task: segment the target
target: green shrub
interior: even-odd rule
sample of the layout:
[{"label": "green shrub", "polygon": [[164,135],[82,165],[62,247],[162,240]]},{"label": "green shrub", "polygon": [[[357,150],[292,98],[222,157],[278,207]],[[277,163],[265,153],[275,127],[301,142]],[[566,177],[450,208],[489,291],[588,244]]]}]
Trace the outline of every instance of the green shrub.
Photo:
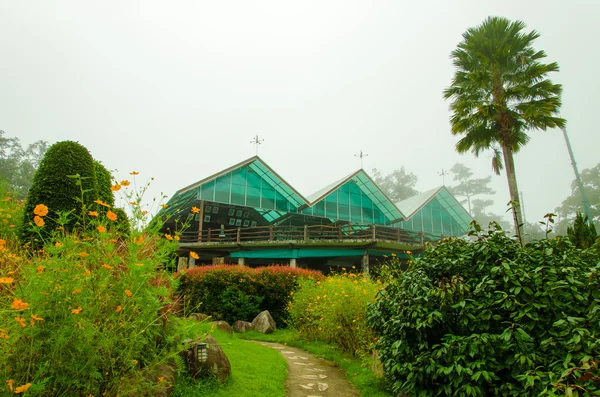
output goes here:
[{"label": "green shrub", "polygon": [[23,211],[24,203],[22,200],[18,200],[13,197],[11,192],[6,191],[6,185],[1,183],[0,184],[0,239],[7,239],[16,240],[21,229],[23,217]]},{"label": "green shrub", "polygon": [[596,229],[593,222],[588,222],[587,216],[584,217],[580,212],[578,212],[574,221],[573,227],[567,227],[567,233],[570,239],[575,246],[582,249],[588,248],[593,245],[597,238],[597,234]]},{"label": "green shrub", "polygon": [[577,249],[565,238],[535,241],[523,248],[501,232],[492,232],[474,243],[458,239],[448,239],[433,248],[429,247],[422,258],[417,259],[403,272],[397,262],[388,264],[384,290],[379,293],[377,301],[369,307],[368,320],[380,337],[377,344],[387,377],[393,384],[395,392],[422,396],[445,395],[469,396],[508,395],[586,395],[600,391],[598,373],[600,321],[599,257]]},{"label": "green shrub", "polygon": [[371,328],[367,325],[366,316],[367,304],[373,302],[381,284],[369,281],[361,275],[357,275],[353,273],[344,273],[327,277],[326,281],[309,279],[300,281],[300,287],[294,294],[292,303],[289,310],[292,324],[304,338],[311,340],[319,340],[336,344],[341,350],[353,354],[360,354],[369,353],[374,340],[374,334]]},{"label": "green shrub", "polygon": [[[22,237],[24,243],[30,242],[38,246],[42,245],[42,240],[48,239],[55,231],[59,225],[71,231],[83,225],[84,217],[87,210],[96,198],[97,188],[94,165],[94,161],[87,149],[78,143],[69,141],[57,142],[49,148],[41,162],[34,176],[33,182],[28,194],[24,210]],[[44,204],[50,212],[44,219],[44,228],[33,230],[34,222],[34,208],[39,204]],[[64,225],[60,225],[59,220],[64,213],[71,213]],[[71,177],[78,174],[79,178]]]},{"label": "green shrub", "polygon": [[[300,279],[306,278],[319,279],[323,277],[319,272],[282,266],[275,266],[256,268],[232,265],[218,265],[216,266],[203,266],[190,269],[181,275],[180,286],[178,291],[184,304],[184,312],[186,316],[199,311],[231,323],[237,320],[251,321],[261,310],[268,310],[279,327],[285,327],[288,317],[287,307],[293,293],[297,288]],[[235,305],[228,303],[227,298],[236,299],[239,304],[243,305],[232,309]],[[255,309],[258,302],[258,310]]]},{"label": "green shrub", "polygon": [[106,203],[112,207],[115,201],[113,193],[111,189],[112,183],[112,176],[110,172],[106,168],[103,164],[96,160],[94,160],[94,166],[96,182],[97,193],[95,195],[94,199],[99,199]]}]

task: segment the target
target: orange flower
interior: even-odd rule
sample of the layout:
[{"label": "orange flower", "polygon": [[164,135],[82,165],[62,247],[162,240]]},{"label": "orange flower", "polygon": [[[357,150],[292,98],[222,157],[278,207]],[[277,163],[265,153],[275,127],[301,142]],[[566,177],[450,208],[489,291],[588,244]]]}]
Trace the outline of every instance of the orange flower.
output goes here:
[{"label": "orange flower", "polygon": [[33,383],[27,383],[27,384],[20,386],[15,389],[15,394],[19,394],[24,392],[28,390],[32,384]]},{"label": "orange flower", "polygon": [[132,292],[131,291],[127,289],[126,291],[125,289],[125,294],[129,297],[133,296],[132,295]]},{"label": "orange flower", "polygon": [[168,207],[168,204],[160,204],[160,208],[161,206],[164,210],[165,209]]},{"label": "orange flower", "polygon": [[99,215],[98,212],[94,211],[90,211],[89,210],[88,215],[91,216],[97,217]]},{"label": "orange flower", "polygon": [[100,200],[95,200],[94,203],[96,203],[105,207],[110,208],[110,205]]},{"label": "orange flower", "polygon": [[127,180],[122,180],[120,183],[121,186],[129,186],[130,184],[131,183]]},{"label": "orange flower", "polygon": [[0,330],[0,339],[9,339],[9,334],[8,336],[7,330],[1,329]]},{"label": "orange flower", "polygon": [[85,270],[85,273],[84,271],[83,276],[88,276],[92,273],[91,272],[90,270]]},{"label": "orange flower", "polygon": [[1,277],[0,280],[0,284],[10,284],[15,280],[11,277]]},{"label": "orange flower", "polygon": [[117,306],[116,311],[116,312],[120,312],[122,310],[122,306],[121,305]]},{"label": "orange flower", "polygon": [[112,221],[116,221],[117,217],[117,216],[118,215],[113,212],[109,210],[107,213],[107,218]]},{"label": "orange flower", "polygon": [[145,215],[149,212],[144,210],[139,212],[141,213],[139,214],[144,215]]},{"label": "orange flower", "polygon": [[410,255],[413,253],[409,250],[405,251],[406,253],[406,254]]},{"label": "orange flower", "polygon": [[37,226],[42,227],[45,225],[44,219],[39,216],[36,215],[34,218],[34,222]]},{"label": "orange flower", "polygon": [[121,189],[121,185],[117,184],[113,185],[111,185],[111,188],[110,186],[111,191],[117,191]]},{"label": "orange flower", "polygon": [[112,267],[107,264],[103,264],[102,266],[106,269],[111,269]]},{"label": "orange flower", "polygon": [[193,206],[191,210],[192,213],[200,213],[200,209],[194,206]]},{"label": "orange flower", "polygon": [[137,175],[140,173],[136,171],[132,171],[131,173],[130,171],[130,175]]},{"label": "orange flower", "polygon": [[43,321],[43,318],[38,317],[33,314],[31,314],[31,316],[32,320],[39,321]]},{"label": "orange flower", "polygon": [[56,242],[55,245],[57,247],[61,247],[64,245],[62,243],[58,242]]},{"label": "orange flower", "polygon": [[16,322],[18,322],[23,328],[26,327],[25,323],[25,319],[21,317],[15,317]]},{"label": "orange flower", "polygon": [[98,232],[103,233],[107,231],[107,229],[103,226],[98,226],[97,228]]},{"label": "orange flower", "polygon": [[75,289],[72,293],[72,295],[74,295],[82,292],[82,290],[80,289]]},{"label": "orange flower", "polygon": [[134,241],[135,244],[140,245],[143,243],[144,239],[143,235],[138,237],[134,237],[133,241]]},{"label": "orange flower", "polygon": [[37,271],[38,274],[40,274],[44,271],[44,267],[42,266],[38,266]]},{"label": "orange flower", "polygon": [[190,257],[192,257],[194,259],[199,259],[199,255],[196,253],[192,251],[191,253],[190,251]]},{"label": "orange flower", "polygon": [[138,363],[138,361],[134,359],[135,360],[131,360],[131,364],[133,365],[137,365]]},{"label": "orange flower", "polygon": [[78,253],[78,257],[79,256],[82,258],[89,256],[89,254],[85,252],[82,252]]},{"label": "orange flower", "polygon": [[11,392],[13,391],[13,380],[11,379],[7,380],[6,379],[6,383],[7,383],[9,387]]},{"label": "orange flower", "polygon": [[137,202],[133,201],[128,203],[131,204],[129,205],[135,206],[139,205]]},{"label": "orange flower", "polygon": [[72,314],[76,314],[77,315],[81,312],[82,308],[80,307],[76,308],[78,309],[72,309],[71,312]]},{"label": "orange flower", "polygon": [[48,207],[43,204],[38,204],[34,209],[34,214],[42,217],[47,215],[48,213]]},{"label": "orange flower", "polygon": [[16,299],[16,297],[11,305],[11,308],[18,310],[24,310],[30,305],[20,299]]},{"label": "orange flower", "polygon": [[6,244],[6,240],[2,239],[0,239],[0,245],[2,245]]},{"label": "orange flower", "polygon": [[181,238],[177,235],[173,237],[175,238],[174,239],[177,241],[181,240],[179,239]]},{"label": "orange flower", "polygon": [[164,235],[167,240],[172,241],[173,241],[173,237],[169,234],[166,234]]}]

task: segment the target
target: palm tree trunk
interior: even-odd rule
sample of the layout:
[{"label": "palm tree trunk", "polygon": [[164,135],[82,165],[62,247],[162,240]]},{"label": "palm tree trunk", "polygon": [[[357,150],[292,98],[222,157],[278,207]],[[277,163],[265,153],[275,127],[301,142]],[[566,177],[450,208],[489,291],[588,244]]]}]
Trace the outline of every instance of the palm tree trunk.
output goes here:
[{"label": "palm tree trunk", "polygon": [[503,146],[502,148],[506,173],[507,177],[512,207],[514,226],[516,235],[522,247],[523,244],[523,228],[522,213],[520,204],[519,193],[517,184],[515,167],[512,148],[509,146]]}]

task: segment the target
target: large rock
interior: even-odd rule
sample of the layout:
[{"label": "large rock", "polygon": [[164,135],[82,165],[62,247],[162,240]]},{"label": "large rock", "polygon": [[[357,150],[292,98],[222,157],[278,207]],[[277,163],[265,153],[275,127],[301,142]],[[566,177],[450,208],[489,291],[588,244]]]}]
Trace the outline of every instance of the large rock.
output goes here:
[{"label": "large rock", "polygon": [[270,314],[268,310],[265,310],[257,315],[251,323],[252,329],[265,334],[270,334],[276,330],[276,324]]},{"label": "large rock", "polygon": [[192,313],[190,316],[191,319],[198,321],[203,321],[211,317],[207,315],[202,313]]},{"label": "large rock", "polygon": [[212,321],[211,324],[212,326],[221,330],[227,333],[232,334],[233,332],[231,326],[225,321]]},{"label": "large rock", "polygon": [[190,348],[182,352],[185,362],[191,377],[197,379],[207,373],[214,376],[219,382],[224,383],[230,375],[231,371],[231,367],[228,359],[224,352],[218,343],[213,337],[209,335],[202,341],[207,344],[207,347],[206,361],[203,363],[199,361],[197,356],[194,351],[194,344],[200,340],[189,340],[183,341],[186,343],[190,343]]},{"label": "large rock", "polygon": [[244,333],[250,331],[252,328],[252,324],[249,322],[238,320],[233,324],[233,330],[238,333]]}]

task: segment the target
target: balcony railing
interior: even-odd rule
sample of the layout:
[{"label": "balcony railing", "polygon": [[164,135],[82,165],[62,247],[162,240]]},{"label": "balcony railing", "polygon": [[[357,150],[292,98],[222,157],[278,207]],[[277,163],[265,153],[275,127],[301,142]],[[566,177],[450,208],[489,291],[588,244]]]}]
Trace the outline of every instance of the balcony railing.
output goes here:
[{"label": "balcony railing", "polygon": [[241,227],[228,229],[208,229],[197,232],[184,232],[181,237],[181,243],[200,243],[213,244],[217,243],[236,244],[264,242],[280,242],[293,241],[298,242],[349,241],[380,241],[421,245],[429,241],[438,241],[440,237],[428,233],[408,231],[403,229],[374,225],[341,224],[335,225],[274,226]]}]

